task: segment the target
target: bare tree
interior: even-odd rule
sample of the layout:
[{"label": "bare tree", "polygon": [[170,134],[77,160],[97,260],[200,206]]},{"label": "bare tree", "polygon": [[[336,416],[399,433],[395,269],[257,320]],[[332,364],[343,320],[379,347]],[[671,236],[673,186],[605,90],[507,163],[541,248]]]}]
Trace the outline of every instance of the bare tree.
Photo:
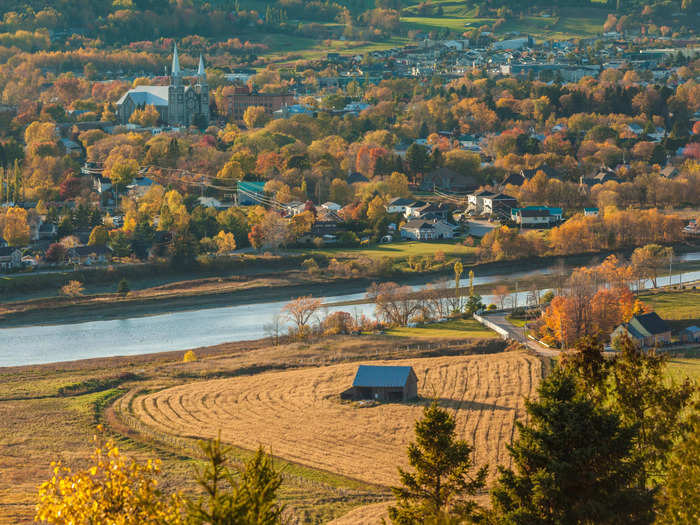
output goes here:
[{"label": "bare tree", "polygon": [[322,306],[323,302],[321,298],[315,299],[310,295],[308,296],[298,297],[284,306],[283,311],[288,319],[295,324],[297,333],[301,339],[305,338],[309,335],[310,325],[318,311]]},{"label": "bare tree", "polygon": [[423,301],[415,295],[410,287],[406,286],[401,286],[393,282],[380,283],[382,284],[373,283],[367,293],[367,298],[375,302],[375,306],[377,317],[388,323],[403,326],[409,323],[422,309],[423,305]]},{"label": "bare tree", "polygon": [[494,296],[496,301],[498,302],[502,311],[505,307],[505,303],[509,296],[510,291],[507,285],[498,285],[494,290]]},{"label": "bare tree", "polygon": [[264,332],[267,336],[271,338],[273,346],[279,345],[281,337],[284,331],[284,325],[282,315],[276,313],[272,318],[270,323],[263,324],[263,328]]}]

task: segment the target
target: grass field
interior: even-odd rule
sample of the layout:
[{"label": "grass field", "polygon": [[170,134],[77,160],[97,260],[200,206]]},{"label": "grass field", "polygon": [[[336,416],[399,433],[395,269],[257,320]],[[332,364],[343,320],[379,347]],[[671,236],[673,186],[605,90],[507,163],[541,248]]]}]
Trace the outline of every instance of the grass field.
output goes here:
[{"label": "grass field", "polygon": [[482,325],[473,319],[465,319],[463,320],[455,320],[437,324],[432,324],[415,327],[404,327],[394,328],[388,331],[387,335],[411,338],[466,338],[481,338],[488,339],[500,337],[496,333]]},{"label": "grass field", "polygon": [[689,378],[699,383],[700,383],[700,352],[695,351],[695,355],[698,357],[670,357],[668,364],[668,376],[677,382],[683,381],[685,378]]},{"label": "grass field", "polygon": [[689,289],[681,291],[674,291],[652,292],[641,294],[640,298],[663,318],[668,320],[679,321],[686,320],[690,322],[684,324],[694,324],[690,321],[696,321],[700,320],[700,290],[695,290]]},{"label": "grass field", "polygon": [[[351,363],[308,369],[266,373],[255,376],[195,382],[137,397],[131,404],[134,412],[145,424],[159,431],[182,436],[215,437],[220,431],[223,440],[246,449],[254,449],[261,443],[279,457],[374,484],[389,485],[398,481],[396,466],[408,466],[404,450],[413,436],[413,422],[420,416],[424,402],[390,403],[361,408],[353,403],[339,401],[339,393],[350,387],[358,364]],[[509,464],[509,458],[504,446],[512,440],[515,420],[524,416],[524,398],[532,394],[542,374],[542,364],[538,358],[522,353],[506,353],[484,356],[446,357],[393,361],[389,364],[413,365],[419,379],[419,395],[426,398],[436,397],[455,414],[460,435],[475,444],[476,464]]]},{"label": "grass field", "polygon": [[322,254],[332,257],[366,257],[375,258],[388,257],[398,259],[403,259],[412,256],[433,256],[438,252],[443,252],[447,257],[458,256],[465,258],[474,257],[477,248],[460,245],[457,241],[413,242],[408,241],[373,245],[368,247],[354,248],[324,248],[302,251],[311,254]]}]

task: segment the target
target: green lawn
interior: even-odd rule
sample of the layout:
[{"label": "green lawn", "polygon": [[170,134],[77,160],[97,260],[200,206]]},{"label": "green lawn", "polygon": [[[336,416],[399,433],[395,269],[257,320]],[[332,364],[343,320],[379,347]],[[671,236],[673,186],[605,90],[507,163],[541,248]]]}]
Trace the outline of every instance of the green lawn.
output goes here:
[{"label": "green lawn", "polygon": [[387,331],[387,334],[392,336],[416,338],[445,338],[449,339],[460,338],[499,338],[498,334],[489,329],[472,319],[465,319],[425,325],[417,327],[405,327],[397,328]]},{"label": "green lawn", "polygon": [[[640,295],[640,299],[647,304],[663,318],[669,320],[686,320],[691,321],[700,320],[700,290],[685,290],[683,291],[668,291],[653,293],[645,293]],[[687,324],[694,324],[690,322]]]},{"label": "green lawn", "polygon": [[407,258],[411,256],[432,256],[441,251],[447,256],[474,257],[477,248],[460,245],[455,242],[441,241],[439,242],[401,242],[372,245],[367,247],[353,248],[327,248],[299,250],[304,253],[315,254],[322,254],[332,257],[368,257],[373,258],[388,257],[398,259]]}]

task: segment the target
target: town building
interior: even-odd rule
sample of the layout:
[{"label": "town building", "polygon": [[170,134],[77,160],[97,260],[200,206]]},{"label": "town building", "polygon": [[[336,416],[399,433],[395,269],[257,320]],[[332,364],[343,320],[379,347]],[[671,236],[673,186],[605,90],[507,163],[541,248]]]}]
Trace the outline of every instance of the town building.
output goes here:
[{"label": "town building", "polygon": [[74,264],[86,265],[105,264],[111,262],[112,254],[112,249],[105,245],[86,245],[73,247],[68,250],[67,256],[69,263]]},{"label": "town building", "polygon": [[355,376],[351,389],[343,393],[342,397],[358,400],[369,400],[395,402],[409,401],[418,397],[417,387],[418,379],[412,367],[408,366],[384,366],[360,365]]},{"label": "town building", "polygon": [[183,82],[183,73],[180,68],[177,47],[174,47],[171,70],[170,81],[168,86],[147,85],[135,87],[122,96],[117,103],[117,116],[120,124],[127,124],[134,111],[150,105],[158,111],[161,122],[174,127],[196,125],[200,127],[206,127],[210,122],[209,94],[203,57],[200,56],[195,86],[185,86]]},{"label": "town building", "polygon": [[22,252],[18,249],[14,247],[0,247],[0,271],[6,271],[19,268],[21,267]]},{"label": "town building", "polygon": [[544,206],[530,206],[521,208],[512,208],[510,216],[511,220],[522,227],[549,227],[557,224],[562,221],[563,212],[561,208],[548,207]]},{"label": "town building", "polygon": [[425,241],[436,239],[438,234],[432,222],[424,220],[417,219],[406,222],[407,223],[400,227],[400,231],[401,237],[405,239]]},{"label": "town building", "polygon": [[272,115],[277,111],[286,106],[291,106],[293,103],[293,95],[288,93],[280,94],[261,93],[250,89],[247,85],[245,86],[236,86],[231,94],[228,95],[226,100],[227,116],[233,120],[242,121],[246,110],[250,107],[263,107],[268,115]]}]

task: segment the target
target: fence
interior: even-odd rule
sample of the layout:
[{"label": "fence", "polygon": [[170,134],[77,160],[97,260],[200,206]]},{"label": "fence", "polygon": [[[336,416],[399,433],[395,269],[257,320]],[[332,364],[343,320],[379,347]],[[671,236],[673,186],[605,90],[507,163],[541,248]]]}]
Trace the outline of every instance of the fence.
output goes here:
[{"label": "fence", "polygon": [[473,315],[474,319],[491,329],[498,333],[502,338],[506,340],[511,338],[509,332],[501,327],[481,316],[475,313]]}]

